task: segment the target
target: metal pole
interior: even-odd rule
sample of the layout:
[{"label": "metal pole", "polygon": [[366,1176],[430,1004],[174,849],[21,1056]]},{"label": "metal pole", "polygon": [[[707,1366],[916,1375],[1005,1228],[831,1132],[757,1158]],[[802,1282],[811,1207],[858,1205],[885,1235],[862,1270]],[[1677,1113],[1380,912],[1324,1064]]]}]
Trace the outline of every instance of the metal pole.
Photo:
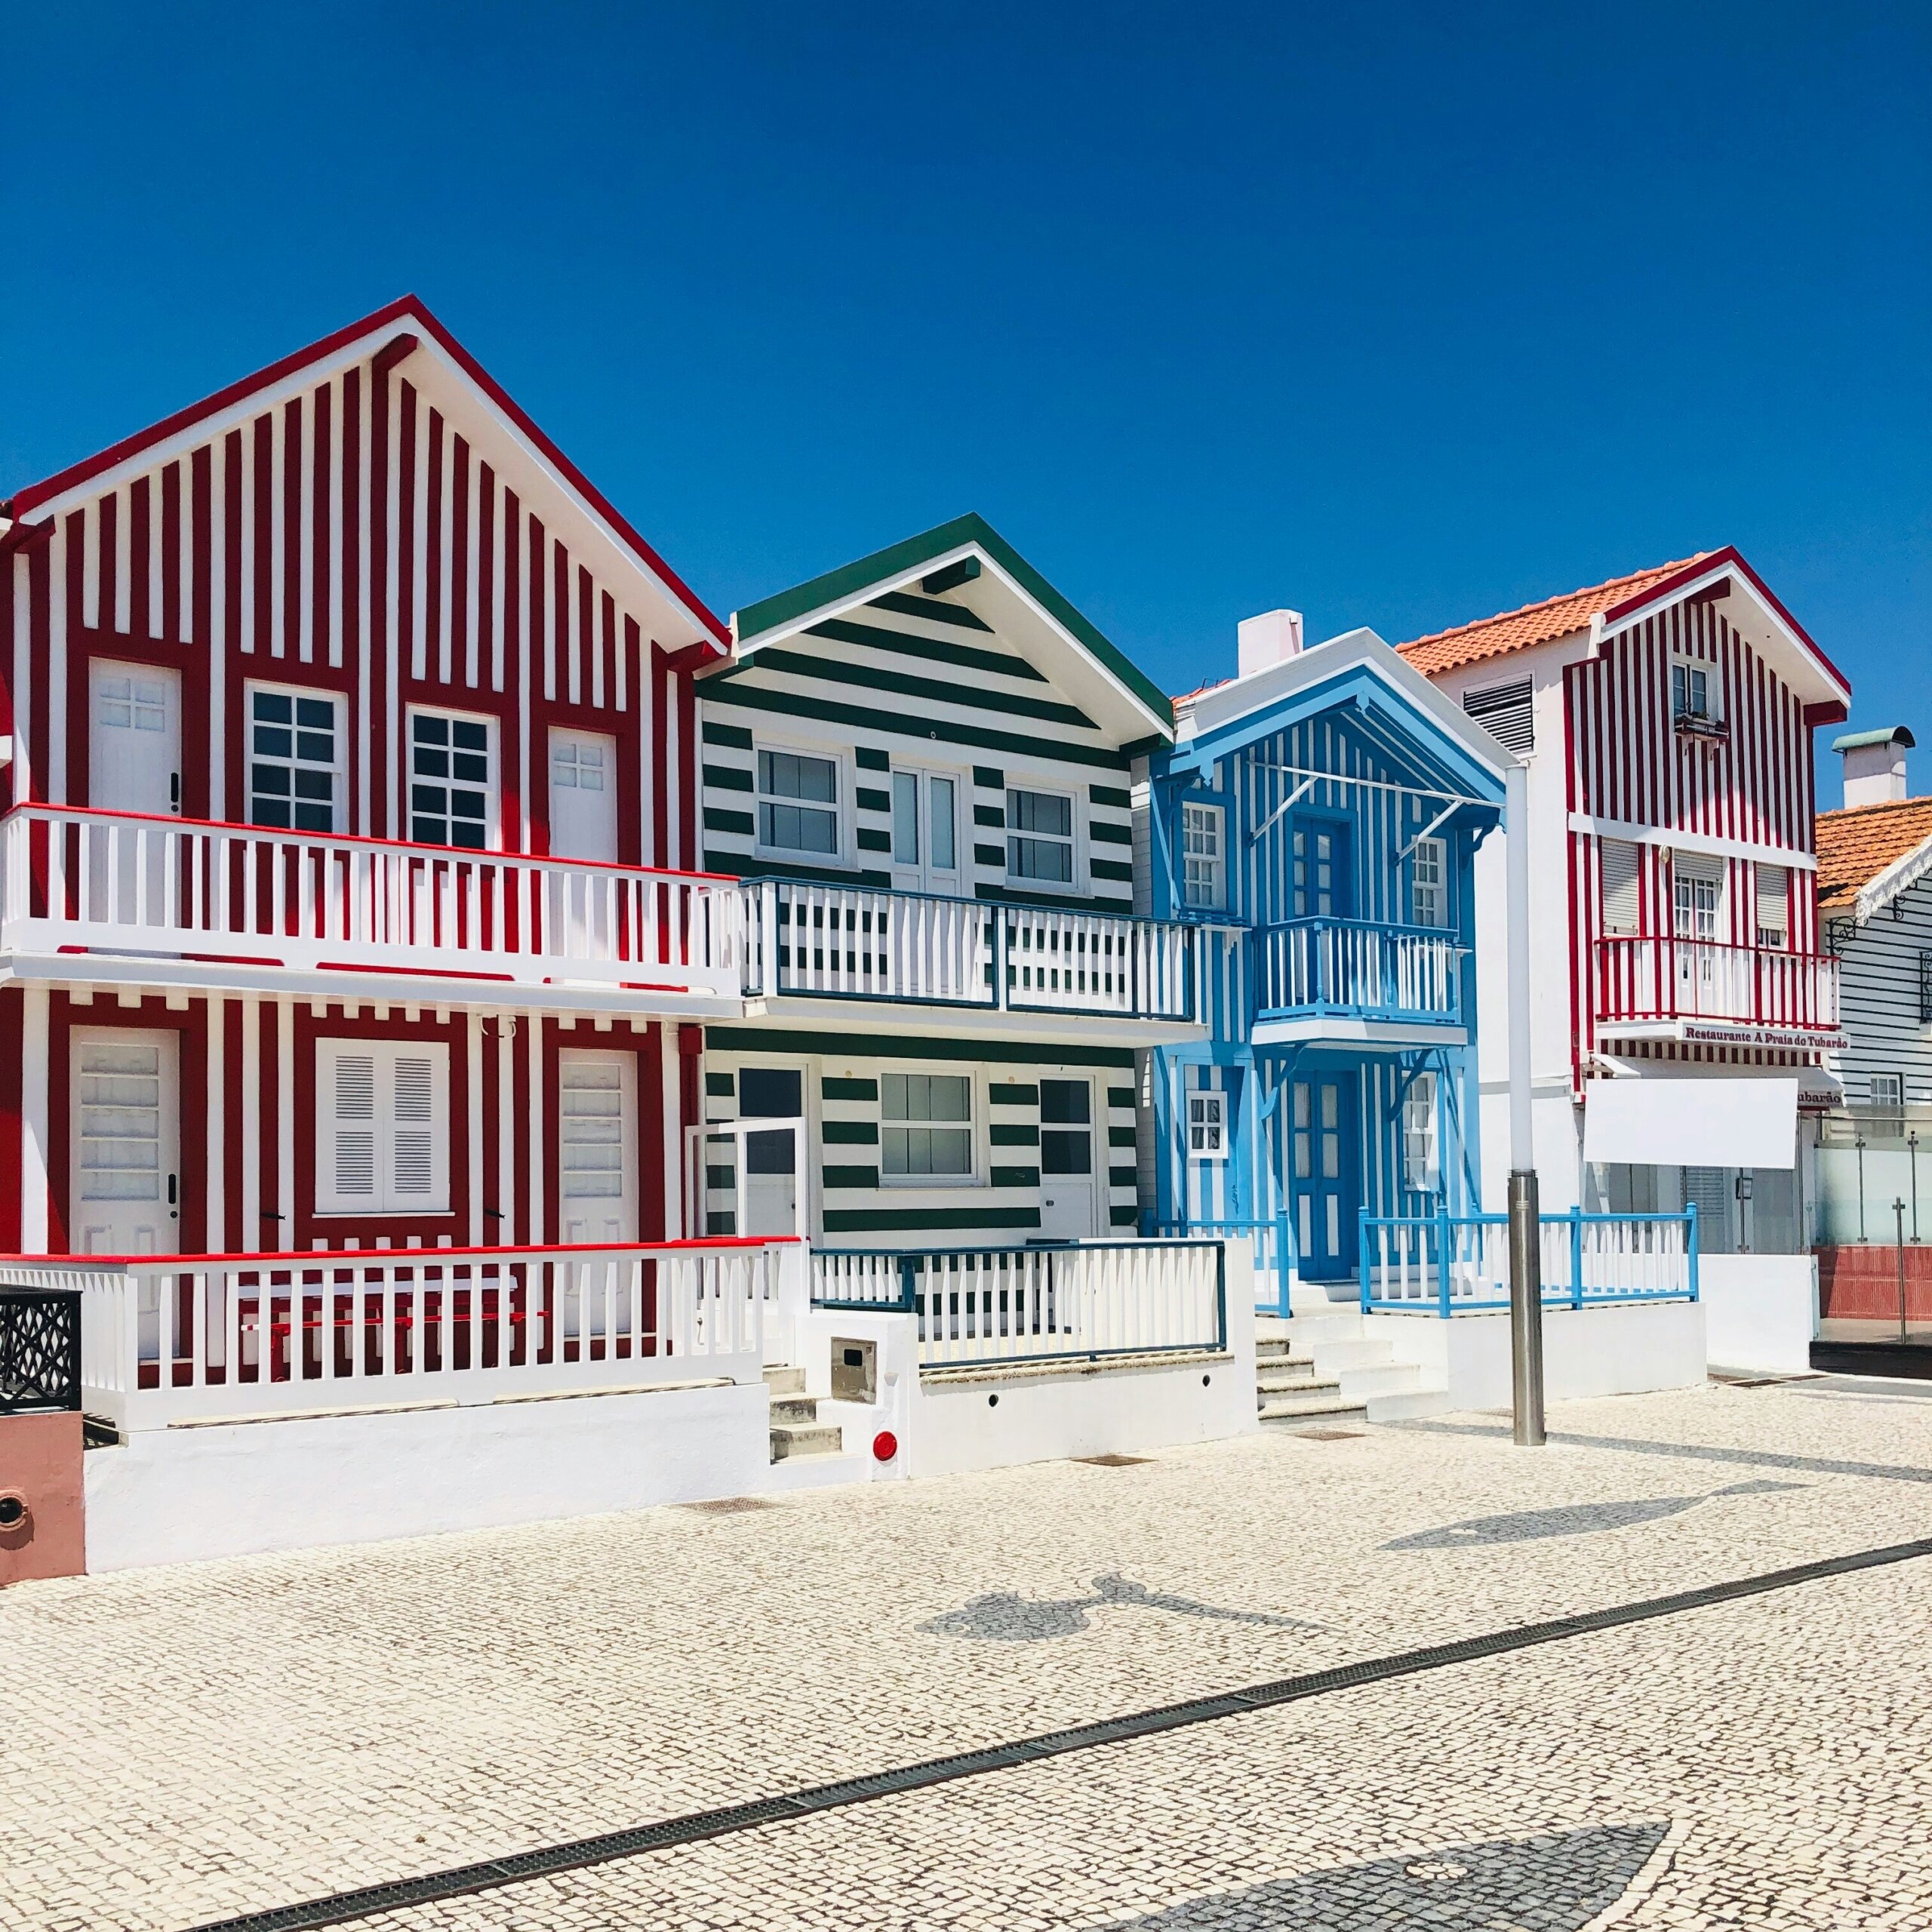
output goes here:
[{"label": "metal pole", "polygon": [[1515,762],[1507,772],[1506,840],[1508,978],[1509,988],[1509,1079],[1511,1166],[1509,1194],[1513,1439],[1520,1446],[1540,1446],[1546,1441],[1540,1243],[1540,1203],[1534,1155],[1531,1086],[1531,968],[1527,781],[1527,768]]},{"label": "metal pole", "polygon": [[1901,1343],[1908,1341],[1906,1261],[1903,1227],[1905,1204],[1902,1198],[1895,1198],[1894,1206],[1897,1229],[1896,1254],[1899,1316],[1899,1338]]}]

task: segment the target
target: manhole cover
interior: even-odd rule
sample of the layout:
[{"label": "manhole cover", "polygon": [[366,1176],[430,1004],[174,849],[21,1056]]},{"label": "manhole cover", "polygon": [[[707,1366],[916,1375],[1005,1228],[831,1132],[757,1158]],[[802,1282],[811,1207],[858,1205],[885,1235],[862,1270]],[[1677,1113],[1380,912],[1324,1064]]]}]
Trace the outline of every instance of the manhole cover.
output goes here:
[{"label": "manhole cover", "polygon": [[1148,1463],[1153,1459],[1115,1453],[1074,1459],[1078,1462],[1088,1466],[1112,1468],[1137,1466]]},{"label": "manhole cover", "polygon": [[766,1510],[780,1506],[770,1500],[754,1497],[738,1497],[700,1501],[683,1506],[694,1511],[707,1513],[731,1514]]},{"label": "manhole cover", "polygon": [[1303,1439],[1328,1441],[1361,1438],[1365,1432],[1318,1429],[1311,1429],[1294,1432]]}]

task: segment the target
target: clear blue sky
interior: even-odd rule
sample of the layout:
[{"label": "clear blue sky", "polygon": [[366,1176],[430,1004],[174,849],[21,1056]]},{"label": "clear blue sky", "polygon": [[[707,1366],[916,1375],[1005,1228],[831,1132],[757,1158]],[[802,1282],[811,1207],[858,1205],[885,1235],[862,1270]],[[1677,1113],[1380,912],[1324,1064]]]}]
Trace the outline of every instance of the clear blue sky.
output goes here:
[{"label": "clear blue sky", "polygon": [[1171,688],[1229,668],[1240,616],[1288,603],[1319,636],[1365,621],[1393,641],[1695,549],[1735,541],[1854,681],[1856,722],[1912,722],[1931,752],[1932,10],[1918,7],[1012,7],[971,6],[32,8],[9,14],[0,165],[0,494],[410,289],[419,292],[721,613],[969,508],[978,510]]}]

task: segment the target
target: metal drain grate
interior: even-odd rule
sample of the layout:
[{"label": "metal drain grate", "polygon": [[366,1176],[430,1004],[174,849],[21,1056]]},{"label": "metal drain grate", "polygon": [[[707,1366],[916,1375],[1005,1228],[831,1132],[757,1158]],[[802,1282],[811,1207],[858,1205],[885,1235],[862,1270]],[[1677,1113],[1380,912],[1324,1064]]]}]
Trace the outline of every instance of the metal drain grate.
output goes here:
[{"label": "metal drain grate", "polygon": [[1116,1453],[1109,1453],[1099,1455],[1074,1458],[1075,1461],[1087,1466],[1107,1468],[1115,1468],[1140,1466],[1152,1462],[1152,1458]]},{"label": "metal drain grate", "polygon": [[1932,1556],[1932,1538],[1925,1538],[1308,1673],[786,1794],[783,1794],[205,1924],[190,1932],[303,1932],[718,1836],[1114,1743],[1745,1598],[1803,1584]]},{"label": "metal drain grate", "polygon": [[1327,1429],[1309,1429],[1291,1432],[1300,1438],[1321,1441],[1332,1441],[1363,1438],[1366,1432]]},{"label": "metal drain grate", "polygon": [[748,1496],[702,1500],[681,1506],[694,1512],[715,1514],[736,1514],[772,1509],[781,1506],[764,1498]]}]

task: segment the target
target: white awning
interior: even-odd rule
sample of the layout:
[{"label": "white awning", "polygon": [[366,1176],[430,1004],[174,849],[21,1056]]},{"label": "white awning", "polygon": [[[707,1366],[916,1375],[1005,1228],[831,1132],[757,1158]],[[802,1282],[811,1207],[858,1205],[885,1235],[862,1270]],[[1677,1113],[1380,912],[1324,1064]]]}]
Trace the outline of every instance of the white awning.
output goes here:
[{"label": "white awning", "polygon": [[1586,1092],[1586,1158],[1592,1162],[1789,1169],[1795,1166],[1798,1082],[1795,1078],[1660,1078],[1647,1076],[1592,1080]]}]

